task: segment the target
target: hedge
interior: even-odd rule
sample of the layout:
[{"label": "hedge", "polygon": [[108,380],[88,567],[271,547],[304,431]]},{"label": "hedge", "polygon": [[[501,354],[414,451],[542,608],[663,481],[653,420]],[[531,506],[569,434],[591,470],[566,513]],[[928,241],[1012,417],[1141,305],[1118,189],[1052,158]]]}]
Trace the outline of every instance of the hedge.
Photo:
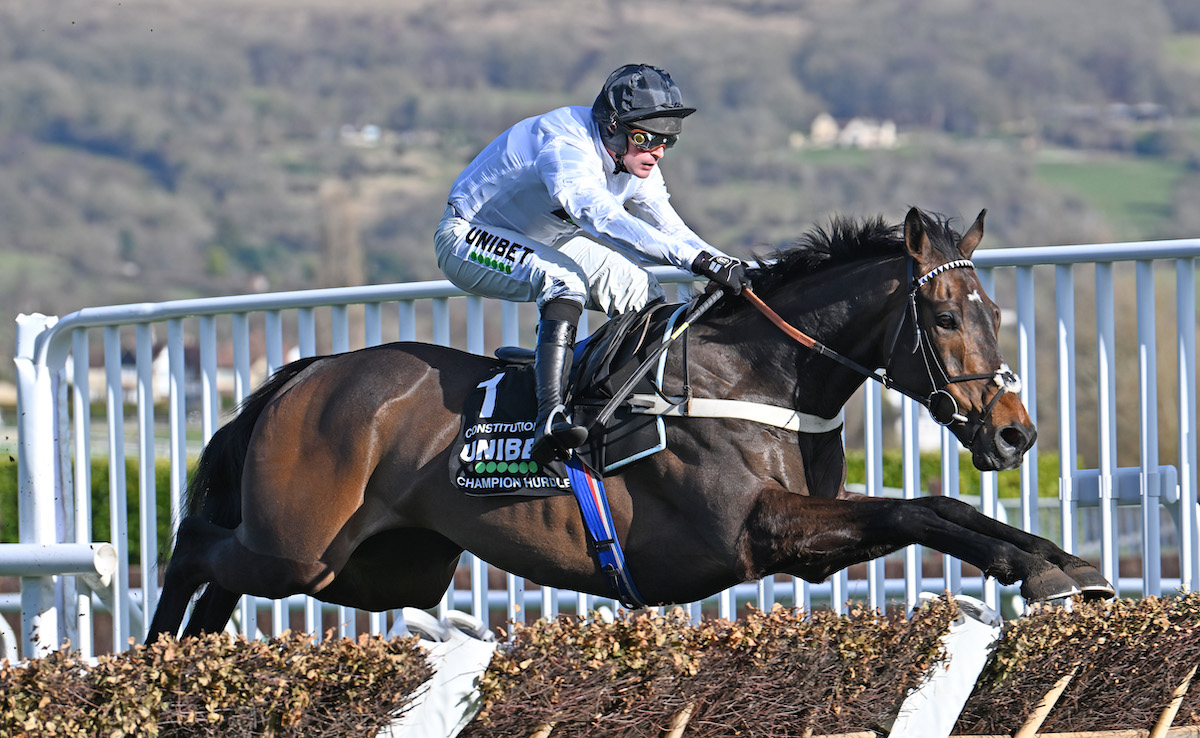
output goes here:
[{"label": "hedge", "polygon": [[250,641],[221,634],[183,640],[163,639],[150,646],[138,646],[122,654],[101,656],[92,666],[65,650],[16,666],[0,661],[0,734],[8,736],[290,736],[301,737],[375,735],[410,704],[415,689],[427,681],[432,672],[412,638],[388,640],[364,635],[356,640],[326,640],[316,644],[303,634],[288,633],[269,641]]},{"label": "hedge", "polygon": [[[959,612],[953,599],[937,598],[909,616],[900,607],[881,613],[853,604],[843,616],[823,609],[807,615],[779,607],[735,621],[707,620],[694,626],[680,609],[661,617],[643,613],[610,622],[567,616],[515,626],[479,681],[483,709],[462,736],[530,736],[552,725],[551,738],[578,736],[656,736],[680,714],[690,709],[686,738],[758,735],[791,736],[871,730],[887,723],[907,693],[946,657],[939,640]],[[225,735],[372,735],[404,707],[431,672],[411,640],[386,640],[370,636],[312,644],[305,635],[291,634],[265,642],[223,635],[177,641],[168,638],[87,664],[66,651],[15,666],[0,662],[0,734],[18,736]],[[1069,672],[1075,675],[1042,727],[1043,732],[1149,729],[1200,656],[1200,593],[1185,596],[1037,607],[1032,614],[1007,622],[955,728],[955,735],[1012,735],[1056,682]],[[1173,724],[1200,725],[1200,687],[1187,692]]]},{"label": "hedge", "polygon": [[[18,482],[16,459],[6,459],[0,463],[0,543],[19,542],[18,515]],[[106,457],[95,457],[91,463],[92,497],[92,528],[94,541],[111,541],[111,524],[109,498],[109,463]],[[155,487],[157,503],[157,530],[162,556],[166,556],[166,550],[171,539],[170,494],[170,462],[163,461],[156,464]],[[130,563],[140,560],[140,541],[137,535],[140,498],[138,494],[140,475],[137,458],[128,458],[126,462],[127,515],[130,534]]]}]

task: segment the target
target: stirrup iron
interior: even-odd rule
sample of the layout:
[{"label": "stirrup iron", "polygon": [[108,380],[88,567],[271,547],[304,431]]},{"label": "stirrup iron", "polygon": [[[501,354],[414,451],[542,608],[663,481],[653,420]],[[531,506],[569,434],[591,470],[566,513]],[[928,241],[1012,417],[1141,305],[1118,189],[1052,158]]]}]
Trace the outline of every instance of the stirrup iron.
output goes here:
[{"label": "stirrup iron", "polygon": [[574,449],[580,447],[587,441],[588,433],[587,428],[574,424],[568,419],[565,406],[560,403],[551,411],[543,427],[537,429],[538,435],[531,450],[530,456],[535,461],[543,465],[553,460],[566,461],[571,457]]}]

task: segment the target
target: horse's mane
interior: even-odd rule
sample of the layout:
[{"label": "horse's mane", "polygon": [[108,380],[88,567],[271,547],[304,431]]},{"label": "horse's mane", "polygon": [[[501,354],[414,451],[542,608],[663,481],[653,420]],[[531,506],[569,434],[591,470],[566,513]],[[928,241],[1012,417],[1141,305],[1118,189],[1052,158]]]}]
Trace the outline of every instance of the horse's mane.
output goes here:
[{"label": "horse's mane", "polygon": [[[904,233],[903,224],[890,225],[880,216],[858,219],[834,215],[827,227],[817,226],[802,236],[795,244],[759,260],[760,265],[749,272],[756,292],[767,293],[779,285],[844,262],[903,254],[904,250]],[[960,238],[950,219],[939,214],[919,213],[932,244],[949,259],[961,258],[956,254],[956,246]]]}]

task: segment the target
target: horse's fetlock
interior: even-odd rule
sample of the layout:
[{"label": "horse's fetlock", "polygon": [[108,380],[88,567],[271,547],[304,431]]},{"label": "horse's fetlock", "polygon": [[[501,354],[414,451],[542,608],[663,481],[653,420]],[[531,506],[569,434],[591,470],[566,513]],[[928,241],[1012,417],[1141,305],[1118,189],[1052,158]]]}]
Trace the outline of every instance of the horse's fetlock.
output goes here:
[{"label": "horse's fetlock", "polygon": [[1006,561],[1004,564],[991,566],[984,572],[986,575],[994,578],[1003,585],[1010,585],[1014,584],[1022,579]]}]

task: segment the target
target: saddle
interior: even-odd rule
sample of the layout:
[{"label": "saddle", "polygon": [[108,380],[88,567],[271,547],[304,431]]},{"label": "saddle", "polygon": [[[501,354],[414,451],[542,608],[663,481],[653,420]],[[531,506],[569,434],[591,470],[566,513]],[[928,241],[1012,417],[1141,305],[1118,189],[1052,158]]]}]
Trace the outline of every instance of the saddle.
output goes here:
[{"label": "saddle", "polygon": [[[661,341],[672,315],[681,305],[658,302],[613,318],[576,345],[573,366],[565,395],[565,403],[575,422],[592,430],[587,443],[577,450],[592,468],[606,473],[665,448],[665,433],[660,416],[634,412],[626,406],[618,408],[611,419],[597,427],[595,422],[600,412],[640,367],[640,355]],[[517,347],[500,347],[494,353],[505,364],[518,367],[533,364],[534,350]],[[634,385],[633,392],[640,395],[661,394],[660,382],[648,373]]]},{"label": "saddle", "polygon": [[[680,309],[679,305],[655,303],[638,312],[619,316],[607,323],[591,336],[572,372],[567,401],[575,422],[592,430],[582,452],[592,469],[607,473],[666,448],[665,426],[660,415],[649,415],[636,412],[629,405],[621,405],[604,423],[596,423],[601,412],[640,367],[643,355],[661,342],[673,315]],[[652,371],[641,376],[633,387],[634,394],[662,396],[660,372]],[[686,355],[686,339],[682,343]]]}]

